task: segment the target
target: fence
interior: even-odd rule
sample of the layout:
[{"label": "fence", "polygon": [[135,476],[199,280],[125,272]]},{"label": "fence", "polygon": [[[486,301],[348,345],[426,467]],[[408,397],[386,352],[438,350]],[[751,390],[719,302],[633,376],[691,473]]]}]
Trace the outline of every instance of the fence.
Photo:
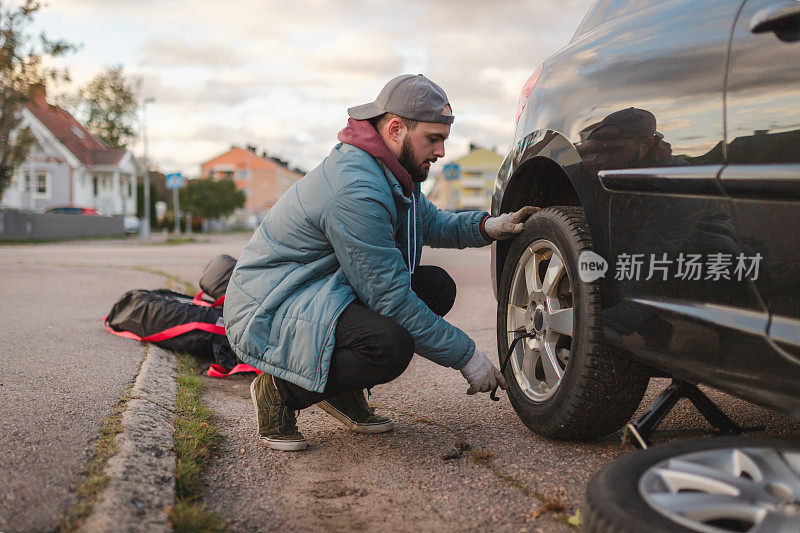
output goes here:
[{"label": "fence", "polygon": [[27,213],[13,210],[0,210],[0,240],[40,240],[63,239],[103,236],[123,236],[125,232],[123,216],[101,216]]}]

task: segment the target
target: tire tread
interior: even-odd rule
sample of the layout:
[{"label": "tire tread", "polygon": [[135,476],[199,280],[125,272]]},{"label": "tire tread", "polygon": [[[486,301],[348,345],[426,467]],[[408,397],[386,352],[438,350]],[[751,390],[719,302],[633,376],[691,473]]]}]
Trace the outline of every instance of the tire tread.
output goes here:
[{"label": "tire tread", "polygon": [[[578,393],[569,398],[567,405],[560,409],[555,419],[545,425],[532,423],[518,412],[525,423],[537,433],[545,437],[569,440],[582,440],[595,438],[612,433],[620,428],[628,421],[639,405],[649,381],[650,374],[648,368],[636,362],[616,356],[606,348],[599,311],[589,318],[587,346],[591,347],[584,355],[584,364],[578,366],[575,389]],[[592,241],[583,208],[566,206],[544,209],[534,216],[544,215],[556,218],[567,230],[578,251],[592,250]],[[600,310],[599,282],[583,283],[590,309]]]}]

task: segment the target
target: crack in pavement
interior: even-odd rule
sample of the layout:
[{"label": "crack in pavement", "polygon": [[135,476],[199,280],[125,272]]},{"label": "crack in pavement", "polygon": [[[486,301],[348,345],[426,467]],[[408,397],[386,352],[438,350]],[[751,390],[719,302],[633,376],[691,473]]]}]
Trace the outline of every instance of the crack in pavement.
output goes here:
[{"label": "crack in pavement", "polygon": [[173,290],[174,285],[169,285],[172,283],[182,285],[186,294],[193,297],[197,292],[196,286],[191,282],[182,279],[178,276],[174,275],[162,270],[139,265],[103,265],[79,263],[62,263],[42,261],[32,261],[18,260],[11,264],[61,267],[106,269],[111,270],[137,271],[151,274],[165,278],[170,289]]},{"label": "crack in pavement", "polygon": [[[560,500],[534,490],[522,481],[511,475],[505,474],[493,463],[494,455],[490,450],[471,450],[471,457],[473,462],[490,470],[500,480],[518,489],[524,494],[537,500],[542,504],[541,512],[552,514],[555,519],[568,525],[569,517],[563,512],[568,508]],[[427,424],[445,430],[454,437],[453,451],[442,456],[442,460],[456,459],[462,455],[464,451],[470,451],[471,447],[465,439],[454,430],[445,424],[424,418],[404,410],[373,403],[372,407],[404,415],[410,417],[412,421]]]},{"label": "crack in pavement", "polygon": [[161,403],[145,397],[136,395],[127,395],[125,399],[136,399],[141,400],[152,403],[157,406],[174,414],[177,411],[173,408],[171,408]]}]

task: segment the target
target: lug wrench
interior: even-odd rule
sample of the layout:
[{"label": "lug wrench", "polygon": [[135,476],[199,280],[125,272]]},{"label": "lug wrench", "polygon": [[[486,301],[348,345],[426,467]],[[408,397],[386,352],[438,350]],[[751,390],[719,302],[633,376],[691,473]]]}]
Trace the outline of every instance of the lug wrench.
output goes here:
[{"label": "lug wrench", "polygon": [[[505,370],[517,343],[521,340],[525,338],[530,338],[535,337],[535,333],[523,333],[514,338],[508,350],[506,359],[502,363],[500,369],[500,373],[504,375]],[[499,386],[495,386],[491,392],[490,395],[491,400],[496,401],[500,399],[496,394],[498,387]]]}]

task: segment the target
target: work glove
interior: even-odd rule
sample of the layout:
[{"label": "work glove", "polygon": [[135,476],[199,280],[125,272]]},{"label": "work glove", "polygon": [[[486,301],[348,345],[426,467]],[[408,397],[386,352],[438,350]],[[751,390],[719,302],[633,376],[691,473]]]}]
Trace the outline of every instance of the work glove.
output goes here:
[{"label": "work glove", "polygon": [[498,386],[504,390],[508,387],[505,378],[489,360],[484,353],[476,347],[472,357],[460,371],[471,387],[467,390],[467,395],[472,395],[478,392],[488,392]]},{"label": "work glove", "polygon": [[503,240],[513,237],[522,231],[525,221],[532,215],[539,211],[540,207],[531,206],[527,206],[513,213],[504,213],[497,217],[491,217],[487,219],[484,225],[484,229],[489,237],[496,240]]}]

